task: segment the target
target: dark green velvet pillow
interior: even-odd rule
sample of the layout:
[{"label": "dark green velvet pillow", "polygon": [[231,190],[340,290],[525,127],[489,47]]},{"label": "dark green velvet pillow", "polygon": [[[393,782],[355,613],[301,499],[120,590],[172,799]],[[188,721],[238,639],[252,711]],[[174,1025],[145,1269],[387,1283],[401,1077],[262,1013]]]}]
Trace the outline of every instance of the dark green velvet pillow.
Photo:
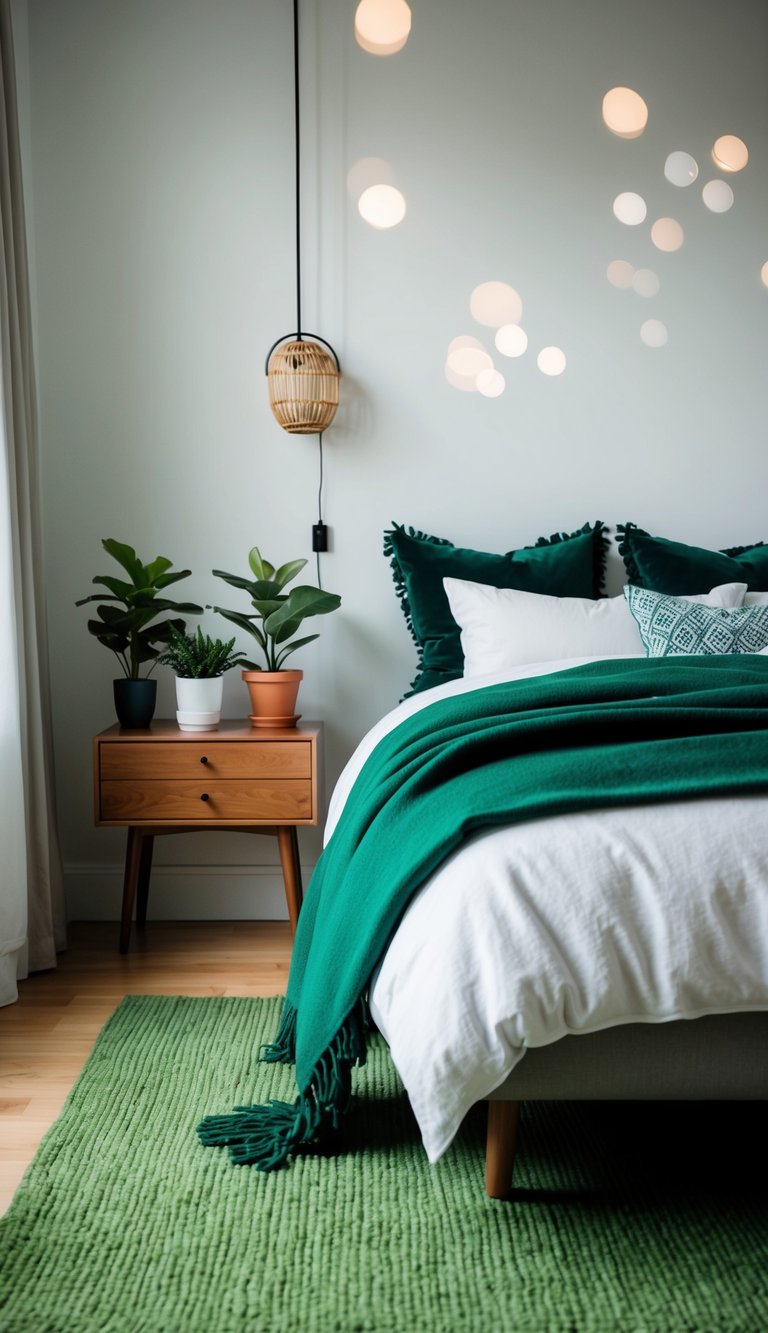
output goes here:
[{"label": "dark green velvet pillow", "polygon": [[462,676],[463,660],[459,628],[452,616],[442,580],[446,576],[497,587],[560,596],[595,598],[602,596],[607,542],[604,525],[599,521],[570,534],[557,533],[548,538],[539,538],[535,545],[499,555],[455,547],[451,542],[396,524],[385,533],[384,552],[391,562],[395,586],[407,623],[418,648],[418,674],[409,691],[414,693]]},{"label": "dark green velvet pillow", "polygon": [[629,582],[646,589],[676,596],[709,592],[712,588],[725,583],[738,582],[746,583],[749,591],[768,591],[768,546],[762,542],[716,551],[700,548],[653,536],[631,523],[617,526],[619,551],[623,558]]}]

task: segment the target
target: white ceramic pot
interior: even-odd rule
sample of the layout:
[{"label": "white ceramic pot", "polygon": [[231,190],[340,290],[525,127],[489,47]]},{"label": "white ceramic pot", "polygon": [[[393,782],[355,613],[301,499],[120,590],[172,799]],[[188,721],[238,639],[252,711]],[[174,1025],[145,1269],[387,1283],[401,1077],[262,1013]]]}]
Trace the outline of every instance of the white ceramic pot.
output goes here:
[{"label": "white ceramic pot", "polygon": [[188,678],[176,676],[177,720],[180,730],[211,730],[217,728],[220,720],[223,694],[223,676],[208,678]]}]

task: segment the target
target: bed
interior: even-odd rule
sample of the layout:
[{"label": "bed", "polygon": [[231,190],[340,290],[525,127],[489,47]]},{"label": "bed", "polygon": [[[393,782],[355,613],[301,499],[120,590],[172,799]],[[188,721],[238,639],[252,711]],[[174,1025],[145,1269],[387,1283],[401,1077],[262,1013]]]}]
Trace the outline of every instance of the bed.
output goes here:
[{"label": "bed", "polygon": [[[519,1105],[523,1100],[768,1098],[768,798],[757,794],[569,814],[474,835],[431,876],[411,901],[371,982],[370,1013],[387,1041],[414,1111],[428,1157],[435,1162],[449,1146],[472,1104],[490,1098],[485,1188],[492,1197],[503,1197],[510,1187]],[[384,735],[443,696],[484,688],[464,680],[416,695],[383,719],[365,738],[338,783],[331,801],[326,837],[330,838],[364,758]],[[585,658],[568,662],[537,664],[487,679],[486,684],[584,666]]]},{"label": "bed", "polygon": [[[430,878],[409,906],[370,985],[370,1009],[405,1084],[431,1161],[443,1154],[472,1103],[488,1098],[486,1190],[502,1198],[510,1188],[521,1101],[543,1099],[742,1099],[768,1098],[768,797],[756,794],[619,810],[597,810],[476,835]],[[572,653],[665,655],[655,622],[663,596],[725,610],[765,606],[766,550],[758,544],[715,552],[656,537],[632,524],[619,525],[620,549],[634,598],[650,598],[650,617],[624,596],[597,599],[602,586],[587,589],[588,570],[573,563],[591,547],[593,577],[599,580],[606,547],[602,524],[536,544],[546,562],[540,586],[503,576],[482,557],[416,531],[394,527],[386,543],[404,613],[420,653],[417,691],[369,732],[341,777],[330,806],[326,837],[330,837],[357,772],[377,741],[414,712],[445,696],[507,680],[566,670],[592,660]],[[563,542],[574,541],[567,578],[580,580],[581,599],[559,584]],[[445,619],[435,575],[441,579],[461,648],[461,679],[456,676],[456,635]],[[676,624],[677,652],[717,651],[719,645],[686,642],[687,625]],[[760,624],[748,650],[764,651],[764,613],[752,612]]]},{"label": "bed", "polygon": [[766,1098],[768,1086],[768,592],[768,547],[754,546],[713,553],[655,539],[625,524],[622,551],[631,583],[618,597],[603,597],[604,526],[597,523],[500,557],[458,549],[443,540],[395,527],[386,540],[406,620],[419,648],[419,672],[411,693],[367,733],[339,778],[329,806],[324,848],[301,914],[281,1027],[265,1058],[296,1062],[297,1103],[248,1108],[202,1122],[203,1143],[228,1146],[233,1160],[271,1169],[342,1122],[370,1016],[384,1035],[410,1100],[430,1162],[447,1151],[471,1105],[489,1101],[486,1190],[502,1198],[510,1186],[519,1105],[524,1099]]}]

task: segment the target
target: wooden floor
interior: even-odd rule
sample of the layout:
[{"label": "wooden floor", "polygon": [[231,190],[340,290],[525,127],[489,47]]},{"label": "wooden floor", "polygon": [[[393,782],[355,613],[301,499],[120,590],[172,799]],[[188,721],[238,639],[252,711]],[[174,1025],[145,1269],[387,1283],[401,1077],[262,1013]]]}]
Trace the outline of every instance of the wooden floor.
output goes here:
[{"label": "wooden floor", "polygon": [[74,923],[68,929],[68,948],[53,971],[35,974],[19,985],[19,1002],[0,1009],[0,1215],[5,1211],[41,1139],[58,1114],[105,1021],[126,994],[233,995],[269,996],[285,992],[291,951],[289,922],[217,922],[149,922],[143,933],[133,935],[130,953],[118,954],[118,923]]}]

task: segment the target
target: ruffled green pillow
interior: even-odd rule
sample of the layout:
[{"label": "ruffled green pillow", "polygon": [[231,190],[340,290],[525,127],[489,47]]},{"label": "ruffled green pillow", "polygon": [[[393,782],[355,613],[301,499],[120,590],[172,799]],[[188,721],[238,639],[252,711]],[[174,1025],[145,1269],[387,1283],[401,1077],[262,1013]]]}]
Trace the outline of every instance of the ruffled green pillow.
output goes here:
[{"label": "ruffled green pillow", "polygon": [[630,610],[636,622],[648,657],[687,655],[713,655],[763,652],[768,646],[768,605],[731,608],[704,605],[629,584],[623,591]]},{"label": "ruffled green pillow", "polygon": [[713,587],[732,582],[746,583],[749,591],[768,591],[768,546],[762,542],[716,551],[696,547],[653,536],[630,522],[617,527],[620,553],[623,557],[628,581],[641,587],[677,596],[707,592]]},{"label": "ruffled green pillow", "polygon": [[463,658],[459,628],[453,618],[443,584],[445,576],[498,587],[558,596],[596,598],[603,594],[607,542],[605,524],[597,522],[572,533],[539,538],[535,545],[497,555],[454,546],[447,540],[396,524],[384,534],[384,553],[390,560],[396,589],[405,618],[418,649],[418,673],[409,692],[414,693],[463,676]]}]

